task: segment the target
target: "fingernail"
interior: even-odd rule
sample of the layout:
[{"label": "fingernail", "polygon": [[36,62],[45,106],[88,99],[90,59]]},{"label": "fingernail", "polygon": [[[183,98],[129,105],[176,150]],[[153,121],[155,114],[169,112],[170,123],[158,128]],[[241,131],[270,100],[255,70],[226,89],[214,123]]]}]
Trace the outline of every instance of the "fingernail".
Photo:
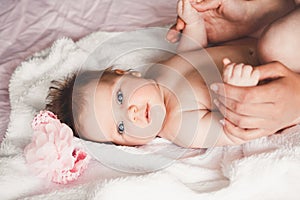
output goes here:
[{"label": "fingernail", "polygon": [[219,120],[220,124],[222,124],[222,126],[225,126],[225,121],[226,120],[223,119]]},{"label": "fingernail", "polygon": [[172,43],[172,41],[167,38],[164,39],[169,43]]},{"label": "fingernail", "polygon": [[218,90],[218,86],[215,84],[211,84],[210,87],[210,89],[214,91],[215,92],[219,91]]},{"label": "fingernail", "polygon": [[216,99],[213,100],[213,101],[215,105],[219,107],[219,101]]}]

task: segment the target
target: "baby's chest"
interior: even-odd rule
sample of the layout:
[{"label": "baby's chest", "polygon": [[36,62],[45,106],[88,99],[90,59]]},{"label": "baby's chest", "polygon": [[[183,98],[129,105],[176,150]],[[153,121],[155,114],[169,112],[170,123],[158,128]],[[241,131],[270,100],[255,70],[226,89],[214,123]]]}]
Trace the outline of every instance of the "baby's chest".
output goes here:
[{"label": "baby's chest", "polygon": [[195,73],[191,73],[184,76],[184,81],[182,81],[178,83],[176,88],[175,89],[180,105],[183,111],[193,110],[202,109],[200,110],[207,109],[211,109],[211,99],[210,95],[209,90],[206,84],[203,80],[201,76]]}]

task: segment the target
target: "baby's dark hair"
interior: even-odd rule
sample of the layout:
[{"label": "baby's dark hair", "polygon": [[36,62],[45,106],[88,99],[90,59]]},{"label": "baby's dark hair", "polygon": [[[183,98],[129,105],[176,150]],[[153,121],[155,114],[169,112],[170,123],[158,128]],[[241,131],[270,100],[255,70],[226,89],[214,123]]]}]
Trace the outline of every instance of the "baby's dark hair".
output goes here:
[{"label": "baby's dark hair", "polygon": [[[85,86],[86,86],[93,81],[100,81],[100,71],[87,71],[76,74],[77,73],[69,75],[64,79],[62,80],[57,80],[51,81],[52,85],[49,89],[47,100],[46,109],[52,112],[57,115],[61,122],[66,124],[73,130],[74,136],[79,137],[79,132],[78,128],[79,120],[78,118],[80,114],[85,109],[86,99],[85,94],[86,94],[85,90]],[[112,70],[105,70],[104,72],[111,71]]]}]

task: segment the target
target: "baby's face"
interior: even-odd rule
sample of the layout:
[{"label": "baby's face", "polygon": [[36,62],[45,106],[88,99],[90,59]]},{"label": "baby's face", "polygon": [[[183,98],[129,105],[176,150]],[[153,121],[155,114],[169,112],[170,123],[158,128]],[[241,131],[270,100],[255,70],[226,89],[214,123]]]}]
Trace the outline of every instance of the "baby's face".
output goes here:
[{"label": "baby's face", "polygon": [[114,76],[113,81],[106,82],[102,80],[96,87],[93,106],[94,113],[86,118],[95,117],[98,126],[93,128],[100,131],[94,131],[87,139],[100,142],[111,142],[122,145],[142,145],[154,139],[162,128],[165,116],[165,106],[162,93],[155,81],[141,78],[135,76],[130,74],[125,74],[121,76],[118,75]]}]

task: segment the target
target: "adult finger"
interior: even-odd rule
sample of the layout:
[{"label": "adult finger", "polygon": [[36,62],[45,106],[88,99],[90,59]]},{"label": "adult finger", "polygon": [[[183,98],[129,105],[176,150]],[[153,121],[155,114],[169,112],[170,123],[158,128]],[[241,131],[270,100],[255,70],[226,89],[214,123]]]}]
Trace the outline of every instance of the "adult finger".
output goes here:
[{"label": "adult finger", "polygon": [[226,108],[236,113],[238,113],[241,115],[245,115],[255,117],[260,117],[265,119],[267,118],[274,113],[274,109],[276,109],[276,108],[274,103],[259,103],[255,104],[241,103],[233,100],[229,98],[226,98],[222,96],[218,96],[217,99],[219,102],[226,106]]},{"label": "adult finger", "polygon": [[[278,81],[273,81],[266,84],[261,85],[252,87],[239,87],[231,85],[219,83],[213,84],[211,85],[211,89],[217,94],[226,97],[230,97],[230,98],[240,102],[257,103],[261,103],[264,99],[264,102],[272,102],[273,95],[276,94],[278,84],[281,84],[281,81],[277,80]],[[285,67],[285,66],[278,62],[274,62],[256,67],[255,66],[255,70],[258,70],[260,75],[260,80],[271,79],[276,79],[283,78],[288,75],[289,69]]]},{"label": "adult finger", "polygon": [[246,129],[251,129],[259,127],[262,128],[268,128],[270,125],[269,120],[270,122],[270,120],[259,117],[255,117],[251,116],[243,115],[234,112],[229,109],[226,108],[222,103],[218,102],[215,101],[216,106],[217,104],[218,109],[222,114],[225,118],[233,124],[241,128]]},{"label": "adult finger", "polygon": [[[245,140],[234,135],[229,131],[232,131],[228,129],[226,125],[225,127],[225,119],[224,122],[223,130],[227,138],[234,144],[242,144],[246,142],[248,141],[246,140]],[[245,130],[238,127],[236,127],[237,131],[236,129],[237,132]]]},{"label": "adult finger", "polygon": [[273,96],[276,92],[277,89],[276,84],[281,84],[279,83],[281,82],[277,81],[275,82],[271,82],[267,84],[250,87],[242,87],[221,83],[213,83],[210,87],[213,92],[220,96],[222,96],[226,98],[229,98],[242,103],[269,103],[274,101]]},{"label": "adult finger", "polygon": [[234,125],[234,124],[229,121],[225,119],[224,122],[224,131],[228,137],[236,140],[237,141],[247,141],[270,135],[276,132],[277,131],[273,131],[273,132],[270,130],[258,128],[250,129],[244,129]]},{"label": "adult finger", "polygon": [[202,0],[202,1],[194,3],[195,4],[192,4],[195,9],[200,12],[203,12],[209,10],[216,9],[221,5],[222,1],[220,0]]},{"label": "adult finger", "polygon": [[282,63],[276,62],[272,62],[267,64],[255,67],[254,69],[259,71],[260,76],[260,80],[270,79],[274,79],[278,78],[283,77],[285,76],[288,69],[281,64]]},{"label": "adult finger", "polygon": [[166,34],[166,39],[170,42],[174,43],[178,41],[180,37],[180,31],[179,33],[176,29],[176,24],[174,24],[168,31],[167,36]]}]

